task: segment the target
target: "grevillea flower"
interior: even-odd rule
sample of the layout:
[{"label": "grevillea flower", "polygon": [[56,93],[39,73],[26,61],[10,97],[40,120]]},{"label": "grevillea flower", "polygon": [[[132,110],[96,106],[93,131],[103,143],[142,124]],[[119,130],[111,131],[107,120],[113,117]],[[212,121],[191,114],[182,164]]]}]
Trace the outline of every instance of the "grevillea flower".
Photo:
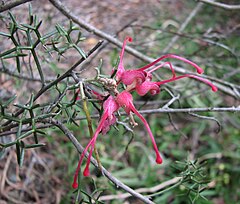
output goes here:
[{"label": "grevillea flower", "polygon": [[160,92],[160,85],[174,81],[175,81],[182,78],[193,78],[203,82],[208,85],[213,89],[211,90],[215,92],[217,91],[217,87],[215,86],[209,81],[205,79],[194,75],[186,74],[181,76],[175,77],[170,78],[172,79],[165,80],[158,82],[146,81],[141,84],[136,86],[135,89],[137,93],[141,96],[142,96],[149,92],[153,95],[154,95]]},{"label": "grevillea flower", "polygon": [[156,161],[159,165],[160,164],[162,163],[162,159],[157,147],[154,137],[148,124],[146,120],[136,109],[133,104],[133,98],[131,94],[127,91],[124,91],[120,93],[116,96],[116,101],[119,105],[120,106],[124,108],[124,109],[128,115],[132,112],[139,117],[139,118],[144,124],[147,130],[152,142],[156,155]]},{"label": "grevillea flower", "polygon": [[[125,51],[125,47],[127,43],[128,42],[132,42],[132,38],[130,37],[126,37],[123,43],[122,49],[120,53],[120,59],[118,67],[116,74],[116,80],[119,82],[117,83],[121,82],[126,85],[128,85],[127,90],[130,91],[135,89],[136,88],[137,93],[140,95],[145,95],[149,90],[152,95],[159,93],[160,91],[159,85],[164,82],[166,83],[171,81],[153,82],[151,82],[151,72],[152,72],[162,67],[167,64],[169,65],[172,72],[173,76],[171,80],[172,81],[179,79],[179,77],[175,77],[176,75],[174,70],[170,62],[166,62],[154,67],[152,67],[158,64],[158,63],[164,59],[169,58],[177,59],[191,65],[192,66],[196,69],[199,74],[203,74],[203,69],[193,62],[185,58],[172,54],[167,54],[157,59],[151,63],[140,68],[131,70],[125,70],[123,63],[123,56]],[[206,80],[198,78],[200,77],[195,77],[192,75],[182,75],[184,76],[180,76],[180,78],[187,77],[195,78],[199,80],[203,81],[208,84],[210,84],[211,83]],[[145,70],[152,68],[151,70],[147,71]]]},{"label": "grevillea flower", "polygon": [[91,158],[96,141],[97,138],[100,132],[106,133],[110,128],[110,124],[111,126],[116,120],[114,113],[115,112],[119,109],[119,105],[116,102],[112,96],[109,96],[107,100],[103,103],[103,113],[98,126],[92,138],[84,150],[80,157],[76,171],[74,176],[74,180],[72,186],[73,188],[77,188],[78,186],[77,180],[80,169],[84,156],[91,145],[91,148],[88,157],[87,163],[83,173],[84,176],[88,176],[89,174],[89,167]]},{"label": "grevillea flower", "polygon": [[[132,37],[126,37],[123,44],[122,49],[120,53],[120,59],[118,67],[116,74],[116,82],[114,79],[100,78],[102,83],[106,86],[115,94],[115,97],[109,96],[105,102],[104,99],[106,97],[92,90],[91,93],[93,96],[103,102],[103,113],[100,120],[97,128],[93,136],[90,141],[85,148],[80,157],[76,171],[74,175],[73,188],[77,188],[78,186],[77,180],[83,159],[89,149],[89,154],[87,160],[86,166],[83,172],[84,177],[90,175],[89,168],[90,162],[97,138],[100,133],[105,134],[109,131],[111,126],[116,122],[116,116],[113,114],[121,107],[123,107],[125,111],[131,118],[133,123],[136,124],[131,114],[134,113],[143,123],[146,128],[152,142],[153,146],[156,156],[156,163],[160,164],[163,162],[153,135],[149,126],[145,118],[138,112],[133,103],[133,98],[130,91],[136,90],[137,93],[142,96],[149,92],[153,95],[160,93],[160,85],[178,80],[182,78],[193,78],[197,80],[201,81],[210,86],[214,92],[217,91],[217,87],[215,86],[209,81],[201,77],[190,74],[185,74],[180,76],[176,76],[176,74],[170,62],[166,62],[159,64],[163,59],[172,58],[182,61],[194,67],[199,74],[203,74],[203,69],[194,63],[189,60],[179,56],[172,54],[168,54],[161,57],[149,64],[137,69],[125,70],[123,63],[123,58],[125,49],[127,42],[132,42]],[[152,82],[152,72],[155,71],[166,65],[169,66],[172,72],[172,77],[169,79],[156,82]],[[119,93],[116,86],[120,83],[127,85],[127,89]],[[78,89],[76,100],[79,100],[78,95],[79,91]],[[110,84],[112,88],[109,87]]]}]

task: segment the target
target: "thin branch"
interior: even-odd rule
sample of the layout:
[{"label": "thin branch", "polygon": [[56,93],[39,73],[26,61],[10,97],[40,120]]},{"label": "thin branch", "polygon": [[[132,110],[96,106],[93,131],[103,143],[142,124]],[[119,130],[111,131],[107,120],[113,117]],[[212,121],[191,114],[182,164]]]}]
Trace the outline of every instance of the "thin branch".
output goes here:
[{"label": "thin branch", "polygon": [[[68,18],[70,19],[81,27],[92,33],[96,34],[95,35],[107,40],[109,42],[121,48],[123,43],[112,36],[98,29],[92,25],[83,20],[78,16],[73,14],[74,13],[67,8],[58,0],[49,0],[60,12]],[[130,54],[143,61],[149,63],[153,62],[156,59],[147,56],[136,50],[128,46],[126,46],[125,51],[126,51]],[[226,85],[224,86],[219,83],[221,82],[218,82],[214,83],[218,88],[228,94],[237,98],[236,93],[234,90],[235,85],[231,86],[230,87]],[[193,74],[195,74],[178,66],[174,66],[175,71],[182,74],[187,74],[185,73]],[[218,79],[211,77],[211,80],[215,81],[219,80]],[[204,78],[209,78],[208,76],[204,76]],[[169,67],[165,67],[168,68],[169,70]]]},{"label": "thin branch", "polygon": [[[160,184],[156,186],[148,188],[140,188],[135,190],[136,192],[141,193],[154,193],[158,191],[174,184],[179,182],[180,181],[182,177],[176,177],[172,179],[171,179]],[[108,195],[99,197],[100,202],[101,201],[105,201],[117,199],[117,200],[121,199],[125,199],[131,196],[129,193],[124,193],[122,194],[112,195]]]},{"label": "thin branch", "polygon": [[[147,198],[132,189],[124,184],[116,178],[109,172],[103,167],[102,168],[102,172],[104,176],[106,176],[109,180],[115,184],[117,188],[121,188],[132,195],[133,196],[139,199],[145,203],[150,204],[155,204]],[[60,129],[69,139],[73,144],[80,154],[85,150],[77,140],[73,134],[72,134],[68,128],[66,128],[64,124],[59,121],[52,119],[45,119],[41,121],[43,122],[52,124]],[[91,158],[91,161],[93,165],[97,168],[98,168],[98,164],[96,160],[93,158]],[[88,157],[88,156],[87,152],[85,156]]]},{"label": "thin branch", "polygon": [[2,12],[10,9],[25,3],[27,2],[34,1],[32,0],[16,0],[5,4],[3,1],[3,5],[0,6],[0,12]]},{"label": "thin branch", "polygon": [[175,102],[177,100],[179,100],[180,96],[180,94],[179,94],[176,96],[173,95],[172,99],[165,104],[162,108],[164,109],[169,108],[169,106]]},{"label": "thin branch", "polygon": [[207,120],[212,120],[216,122],[218,126],[218,128],[216,132],[219,133],[221,130],[221,124],[216,118],[212,117],[199,115],[195,113],[191,113],[191,111],[189,114],[195,117]]},{"label": "thin branch", "polygon": [[236,10],[240,9],[240,5],[231,5],[218,2],[214,2],[213,0],[198,0],[201,2],[212,5],[213,6],[214,6],[225,9],[230,10]]},{"label": "thin branch", "polygon": [[168,108],[164,109],[151,109],[139,111],[142,114],[148,114],[165,113],[185,113],[202,112],[235,112],[240,112],[240,106],[236,107],[232,106],[234,107],[216,107],[198,108],[186,108],[172,109]]},{"label": "thin branch", "polygon": [[[207,112],[228,112],[233,113],[240,112],[240,106],[236,107],[232,106],[234,107],[216,107],[198,108],[182,108],[176,109],[166,108],[141,110],[139,112],[142,114],[149,114],[168,113],[188,113]],[[0,137],[16,133],[16,131],[6,131],[18,126],[18,123],[13,123],[15,124],[12,124],[3,128],[0,132]],[[97,119],[99,118],[99,114],[92,114],[91,117],[93,119]],[[79,120],[84,120],[87,118],[85,117],[77,117],[74,119]],[[51,127],[48,125],[46,126],[38,126],[37,128],[39,129]],[[25,128],[27,129],[22,129],[22,132],[28,131],[32,129],[30,128]],[[126,112],[120,112],[120,115],[126,115]],[[67,121],[63,121],[64,124]]]},{"label": "thin branch", "polygon": [[[187,26],[196,15],[201,9],[203,5],[202,3],[198,3],[196,6],[188,16],[181,26],[180,27],[178,31],[176,32],[178,33],[182,33],[182,32]],[[163,49],[163,53],[165,53],[169,51],[169,50],[175,43],[179,38],[180,37],[179,35],[175,35],[171,40],[167,46]]]},{"label": "thin branch", "polygon": [[[32,77],[28,75],[24,74],[16,74],[15,70],[0,68],[0,73],[1,73],[17,78],[23,80],[31,81],[36,82],[40,82],[41,84],[41,79],[39,77],[35,78],[37,77]],[[47,82],[51,82],[52,81],[56,79],[53,77],[47,77],[45,81]]]}]

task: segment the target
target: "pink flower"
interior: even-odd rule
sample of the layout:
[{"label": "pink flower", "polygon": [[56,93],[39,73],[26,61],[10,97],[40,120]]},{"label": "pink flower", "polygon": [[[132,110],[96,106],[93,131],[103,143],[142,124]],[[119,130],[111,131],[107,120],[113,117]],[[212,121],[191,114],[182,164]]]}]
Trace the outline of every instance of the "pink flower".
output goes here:
[{"label": "pink flower", "polygon": [[80,169],[84,156],[91,145],[91,148],[88,157],[87,163],[83,173],[84,176],[88,176],[89,174],[89,167],[92,154],[96,141],[96,140],[98,136],[101,131],[105,134],[110,128],[110,124],[111,126],[116,120],[114,113],[115,112],[119,109],[119,105],[116,102],[112,96],[109,96],[107,100],[103,103],[103,110],[104,110],[98,126],[92,138],[84,150],[80,157],[77,168],[74,175],[74,180],[72,186],[73,188],[77,188],[78,186],[77,180]]},{"label": "pink flower", "polygon": [[[209,81],[201,77],[190,74],[180,75],[182,76],[177,76],[170,62],[158,63],[164,59],[171,58],[177,59],[193,66],[199,74],[203,74],[203,69],[194,63],[189,60],[179,56],[172,54],[167,54],[157,59],[151,63],[138,69],[125,70],[123,63],[123,58],[127,42],[132,42],[132,37],[126,37],[123,43],[121,52],[120,53],[120,59],[117,71],[116,76],[117,83],[114,83],[114,94],[116,94],[115,98],[110,95],[105,102],[104,99],[106,97],[91,89],[91,94],[96,98],[103,102],[103,113],[100,120],[97,128],[93,136],[90,141],[85,148],[80,157],[76,171],[74,175],[74,180],[72,185],[73,189],[78,187],[77,181],[83,159],[87,151],[89,150],[89,154],[87,160],[86,166],[83,172],[83,176],[89,176],[90,172],[89,167],[92,155],[95,145],[99,133],[105,134],[109,131],[111,126],[117,121],[116,117],[114,114],[120,107],[124,108],[125,112],[129,115],[135,125],[136,123],[130,113],[134,113],[143,123],[146,128],[152,142],[153,146],[156,156],[156,163],[160,164],[163,162],[153,135],[149,126],[145,118],[138,112],[133,103],[133,98],[130,91],[136,90],[137,93],[142,96],[149,92],[153,95],[160,93],[160,85],[178,80],[182,78],[193,78],[197,80],[201,81],[210,86],[215,93],[217,91],[217,87],[215,86]],[[161,68],[168,64],[172,72],[172,77],[169,79],[156,82],[152,82],[152,72],[153,72]],[[120,83],[127,85],[127,89],[118,94],[117,85]],[[81,99],[78,97],[79,89],[76,94],[76,100]]]},{"label": "pink flower", "polygon": [[162,159],[157,147],[154,137],[148,124],[144,117],[137,111],[133,104],[133,100],[132,96],[129,92],[125,91],[124,91],[120,93],[116,96],[116,101],[119,105],[119,106],[123,107],[127,114],[131,114],[129,113],[131,112],[135,113],[144,124],[147,130],[152,142],[156,155],[156,161],[159,165],[160,164],[162,163]]},{"label": "pink flower", "polygon": [[175,77],[170,78],[172,79],[165,80],[158,82],[156,82],[146,81],[139,85],[135,87],[136,92],[141,96],[142,96],[149,92],[153,95],[154,95],[160,92],[160,85],[174,81],[178,80],[179,79],[188,77],[189,78],[193,78],[203,82],[208,85],[213,89],[211,90],[215,92],[217,91],[217,87],[215,86],[209,81],[205,79],[194,75],[186,74],[181,76]]},{"label": "pink flower", "polygon": [[[151,74],[150,73],[162,67],[166,64],[168,64],[169,65],[174,77],[175,77],[175,72],[170,62],[166,62],[163,64],[161,64],[149,71],[146,71],[147,69],[152,67],[164,59],[168,58],[172,58],[177,59],[191,65],[192,66],[196,69],[199,74],[203,74],[203,69],[196,64],[187,59],[184,58],[173,54],[167,54],[157,59],[151,63],[143,67],[137,69],[129,70],[125,70],[123,63],[123,56],[125,51],[125,47],[127,43],[128,42],[132,42],[132,38],[130,37],[126,37],[123,43],[122,49],[120,53],[120,59],[118,67],[116,74],[116,80],[119,82],[117,83],[121,82],[126,85],[130,85],[130,88],[127,90],[133,89],[138,85],[142,84],[145,80],[151,76]],[[150,83],[145,83],[148,84]]]}]

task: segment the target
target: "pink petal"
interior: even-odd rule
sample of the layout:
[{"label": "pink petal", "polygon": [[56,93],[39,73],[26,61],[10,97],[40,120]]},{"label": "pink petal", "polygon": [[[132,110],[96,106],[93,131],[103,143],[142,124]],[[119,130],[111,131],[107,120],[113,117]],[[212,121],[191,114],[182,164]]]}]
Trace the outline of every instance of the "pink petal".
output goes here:
[{"label": "pink petal", "polygon": [[185,58],[172,54],[167,54],[161,57],[149,64],[143,67],[138,69],[139,70],[145,70],[150,67],[154,65],[164,59],[168,58],[172,58],[180,60],[187,63],[191,65],[196,69],[199,74],[202,74],[204,72],[203,69],[196,64]]},{"label": "pink petal", "polygon": [[133,99],[132,95],[127,91],[122,91],[122,92],[118,94],[116,98],[116,102],[118,103],[120,107],[123,107],[126,113],[129,114],[130,114],[131,109],[130,108],[130,103],[132,103]]},{"label": "pink petal", "polygon": [[79,172],[81,167],[82,161],[86,152],[94,140],[92,139],[94,138],[92,138],[82,153],[79,160],[77,168],[74,175],[74,180],[72,186],[75,190],[78,186],[78,185],[77,181]]},{"label": "pink petal", "polygon": [[113,114],[111,118],[110,116],[106,121],[105,119],[101,132],[104,136],[110,129],[110,125],[111,126],[116,123],[116,116],[114,115]]},{"label": "pink petal", "polygon": [[97,99],[102,101],[103,99],[104,101],[104,96],[97,92],[98,91],[91,90],[91,94],[92,92],[93,96],[94,94]]},{"label": "pink petal", "polygon": [[131,106],[132,113],[133,111],[141,120],[144,124],[147,130],[153,145],[156,155],[156,163],[161,164],[163,160],[162,159],[160,154],[156,143],[154,137],[148,124],[144,117],[137,111],[133,104],[129,105]]},{"label": "pink petal", "polygon": [[154,72],[152,71],[156,71],[158,69],[167,65],[169,65],[169,66],[171,70],[173,75],[172,78],[176,77],[176,74],[174,69],[173,68],[171,63],[169,62],[165,62],[160,65],[154,68],[147,72],[148,74]]},{"label": "pink petal", "polygon": [[108,117],[111,117],[114,112],[115,112],[119,109],[119,105],[118,104],[113,97],[113,96],[110,95],[107,99],[108,100],[104,101],[103,106],[104,113],[106,110],[108,113]]},{"label": "pink petal", "polygon": [[126,84],[124,85],[129,85],[133,83],[136,79],[137,84],[140,84],[145,81],[146,76],[147,76],[146,72],[142,71],[132,70],[128,70],[124,72],[123,73],[121,79],[122,83]]},{"label": "pink petal", "polygon": [[165,80],[158,82],[155,83],[159,85],[163,84],[178,80],[179,79],[188,77],[189,78],[194,78],[198,80],[203,82],[211,87],[212,91],[215,92],[218,90],[216,86],[215,86],[209,81],[208,80],[201,77],[200,77],[193,75],[188,74],[180,76],[167,80]]},{"label": "pink petal", "polygon": [[160,88],[159,87],[156,83],[157,82],[146,81],[144,82],[140,85],[136,86],[135,91],[136,89],[136,91],[140,96],[144,96],[146,94],[150,91],[151,94],[154,95],[159,93],[160,92]]},{"label": "pink petal", "polygon": [[127,42],[132,42],[132,38],[128,36],[127,36],[124,41],[122,47],[122,49],[120,55],[120,59],[117,71],[116,76],[117,81],[120,80],[122,75],[125,70],[123,63],[123,57],[125,50],[125,49]]}]

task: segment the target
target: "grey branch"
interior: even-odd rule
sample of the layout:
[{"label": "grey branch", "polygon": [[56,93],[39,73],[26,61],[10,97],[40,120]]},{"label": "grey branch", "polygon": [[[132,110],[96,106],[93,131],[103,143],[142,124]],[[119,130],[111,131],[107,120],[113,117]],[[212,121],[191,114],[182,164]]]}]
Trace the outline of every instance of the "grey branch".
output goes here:
[{"label": "grey branch", "polygon": [[[9,68],[10,69],[5,69],[0,67],[0,73],[6,74],[13,77],[24,80],[36,82],[41,82],[41,81],[40,77],[32,77],[28,75],[24,74],[18,74],[17,75],[16,70]],[[45,81],[47,82],[51,82],[52,81],[56,79],[53,77],[47,77]]]},{"label": "grey branch", "polygon": [[[83,20],[78,16],[74,15],[72,11],[71,11],[62,4],[61,1],[57,0],[49,0],[60,12],[68,18],[70,19],[81,27],[94,34],[121,48],[123,43],[112,36],[100,30]],[[239,98],[240,97],[235,84],[227,85],[223,83],[224,81],[211,77],[211,81],[215,81],[214,86],[215,84],[218,88],[218,89],[228,94],[237,98]],[[126,46],[125,50],[130,54],[143,61],[147,63],[151,63],[156,59],[147,56],[136,50],[128,46]],[[174,66],[175,71],[179,73],[184,74],[188,73],[191,74],[195,74],[193,73],[188,71],[178,66]],[[206,78],[210,79],[210,77],[205,75],[200,76]]]},{"label": "grey branch", "polygon": [[[183,178],[181,177],[175,177],[156,186],[148,188],[140,188],[136,190],[136,192],[143,193],[154,193],[159,191],[167,187],[177,183],[178,182]],[[100,196],[99,200],[102,201],[106,201],[116,199],[125,199],[131,196],[129,193],[124,193],[122,194],[114,195],[110,195]]]},{"label": "grey branch", "polygon": [[201,2],[212,5],[213,6],[219,7],[224,9],[231,10],[236,10],[240,9],[240,5],[231,5],[218,2],[216,2],[212,0],[198,0]]},{"label": "grey branch", "polygon": [[[202,3],[198,3],[197,5],[192,11],[181,26],[180,27],[177,33],[180,34],[183,32],[183,31],[191,21],[201,9],[203,4]],[[175,35],[171,40],[169,44],[163,49],[163,53],[165,53],[169,51],[169,50],[179,38],[181,36],[179,35]]]},{"label": "grey branch", "polygon": [[240,112],[240,106],[236,107],[232,106],[234,107],[216,107],[198,108],[187,108],[173,109],[169,108],[163,109],[153,109],[138,111],[142,114],[147,114],[164,113],[185,113],[202,112],[235,112]]},{"label": "grey branch", "polygon": [[[207,112],[227,112],[231,113],[240,112],[240,106],[238,107],[215,107],[197,108],[188,108],[174,109],[168,108],[154,109],[140,110],[139,112],[142,114],[149,114],[168,113],[188,113]],[[5,136],[12,134],[16,134],[17,131],[16,130],[12,131],[9,131],[5,130],[4,132],[0,133],[0,137]],[[45,125],[41,126],[37,126],[37,129],[42,129],[51,127],[51,125]],[[99,119],[99,115],[98,114],[94,114],[90,116],[94,119]],[[31,130],[31,127],[24,129],[22,129],[22,132],[25,132]],[[77,117],[76,120],[84,120],[87,118],[85,117]],[[13,125],[7,129],[11,129],[19,125],[17,124]],[[120,112],[120,115],[126,115],[126,113],[124,112]],[[120,122],[119,122],[120,124],[122,123]]]},{"label": "grey branch", "polygon": [[9,2],[5,4],[3,0],[3,5],[0,5],[0,12],[2,12],[10,9],[25,3],[27,2],[34,1],[32,0],[17,0],[13,1],[7,1]]},{"label": "grey branch", "polygon": [[[106,176],[109,180],[115,184],[117,188],[121,188],[132,195],[133,196],[139,199],[145,203],[150,204],[155,204],[147,198],[132,189],[124,184],[116,178],[115,177],[111,175],[111,173],[107,171],[103,166],[102,168],[102,172],[104,176]],[[52,119],[46,119],[42,121],[48,123],[52,124],[60,129],[69,139],[73,144],[78,151],[80,153],[81,153],[85,150],[84,149],[71,132],[64,124],[59,121]],[[91,158],[91,161],[94,166],[98,168],[98,164],[96,160],[93,158]],[[87,157],[88,155],[89,154],[84,155]]]}]

